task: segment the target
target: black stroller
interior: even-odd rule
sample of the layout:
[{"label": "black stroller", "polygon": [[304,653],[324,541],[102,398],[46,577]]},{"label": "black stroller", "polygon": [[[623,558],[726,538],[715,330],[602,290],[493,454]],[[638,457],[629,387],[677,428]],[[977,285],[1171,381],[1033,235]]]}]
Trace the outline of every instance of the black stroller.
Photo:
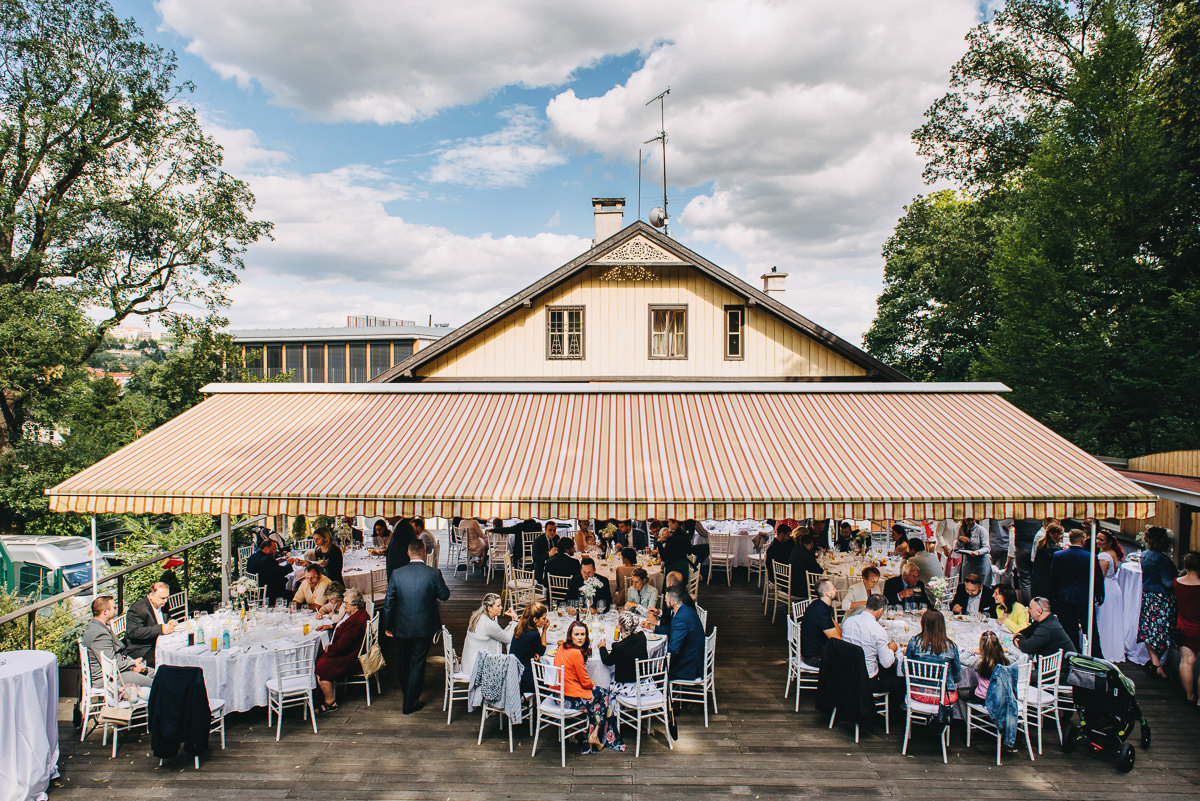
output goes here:
[{"label": "black stroller", "polygon": [[1140,724],[1141,744],[1147,749],[1151,742],[1151,731],[1140,710],[1133,683],[1112,663],[1099,658],[1072,654],[1067,656],[1067,683],[1072,689],[1073,699],[1080,721],[1069,728],[1063,743],[1064,752],[1072,752],[1082,742],[1094,753],[1116,760],[1119,771],[1126,772],[1132,770],[1136,757],[1135,747],[1126,741],[1136,723]]}]

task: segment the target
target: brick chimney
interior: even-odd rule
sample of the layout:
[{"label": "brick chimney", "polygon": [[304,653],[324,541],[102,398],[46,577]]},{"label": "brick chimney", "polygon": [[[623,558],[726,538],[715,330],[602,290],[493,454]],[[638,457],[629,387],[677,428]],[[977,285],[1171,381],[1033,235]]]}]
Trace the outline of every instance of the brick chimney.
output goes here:
[{"label": "brick chimney", "polygon": [[763,292],[769,296],[781,302],[785,294],[787,273],[779,272],[777,267],[773,266],[770,271],[765,273],[761,276],[763,283]]},{"label": "brick chimney", "polygon": [[625,198],[592,198],[595,222],[595,233],[593,241],[593,246],[622,230],[623,213]]}]

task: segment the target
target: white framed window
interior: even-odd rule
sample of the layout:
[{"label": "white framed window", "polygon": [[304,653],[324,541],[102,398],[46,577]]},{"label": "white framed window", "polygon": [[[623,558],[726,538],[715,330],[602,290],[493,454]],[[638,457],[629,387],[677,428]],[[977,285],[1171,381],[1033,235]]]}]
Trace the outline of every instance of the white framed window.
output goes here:
[{"label": "white framed window", "polygon": [[727,305],[725,309],[725,319],[724,344],[726,360],[743,360],[744,355],[745,307],[740,305]]},{"label": "white framed window", "polygon": [[585,359],[584,329],[584,306],[555,306],[546,308],[546,359]]},{"label": "white framed window", "polygon": [[687,307],[683,305],[656,305],[649,308],[650,335],[649,340],[649,359],[687,359]]}]

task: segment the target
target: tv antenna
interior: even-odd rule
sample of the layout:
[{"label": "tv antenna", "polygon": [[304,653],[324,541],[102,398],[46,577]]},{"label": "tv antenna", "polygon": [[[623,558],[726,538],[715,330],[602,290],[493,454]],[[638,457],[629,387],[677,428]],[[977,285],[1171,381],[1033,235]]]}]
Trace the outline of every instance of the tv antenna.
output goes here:
[{"label": "tv antenna", "polygon": [[654,227],[662,228],[664,233],[669,235],[668,226],[667,197],[666,151],[667,135],[665,129],[665,96],[671,92],[669,87],[655,97],[645,103],[646,107],[655,102],[660,102],[660,129],[657,136],[647,140],[642,144],[657,142],[661,143],[663,192],[663,202],[661,208],[652,209],[649,215],[649,221]]}]

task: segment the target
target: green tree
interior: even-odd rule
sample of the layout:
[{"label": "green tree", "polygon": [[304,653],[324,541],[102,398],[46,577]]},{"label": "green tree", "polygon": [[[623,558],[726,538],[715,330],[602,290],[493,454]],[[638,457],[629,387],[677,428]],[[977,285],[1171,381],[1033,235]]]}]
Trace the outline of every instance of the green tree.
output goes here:
[{"label": "green tree", "polygon": [[[104,0],[0,0],[0,287],[36,295],[68,288],[78,304],[100,312],[99,322],[87,328],[79,348],[62,352],[66,371],[78,365],[100,346],[106,331],[130,315],[161,313],[181,300],[214,310],[226,304],[246,247],[269,232],[270,224],[250,219],[253,197],[246,185],[221,170],[221,149],[199,127],[194,110],[181,101],[189,87],[174,85],[175,55],[144,42],[134,22],[118,20]],[[8,381],[0,389],[0,457],[12,452],[39,387],[28,381]]]},{"label": "green tree", "polygon": [[892,236],[884,243],[884,288],[877,302],[877,316],[864,338],[867,351],[919,381],[969,381],[973,366],[990,337],[996,319],[995,295],[988,269],[1004,198],[999,193],[976,200],[946,189],[926,197],[917,197],[906,209]]}]

